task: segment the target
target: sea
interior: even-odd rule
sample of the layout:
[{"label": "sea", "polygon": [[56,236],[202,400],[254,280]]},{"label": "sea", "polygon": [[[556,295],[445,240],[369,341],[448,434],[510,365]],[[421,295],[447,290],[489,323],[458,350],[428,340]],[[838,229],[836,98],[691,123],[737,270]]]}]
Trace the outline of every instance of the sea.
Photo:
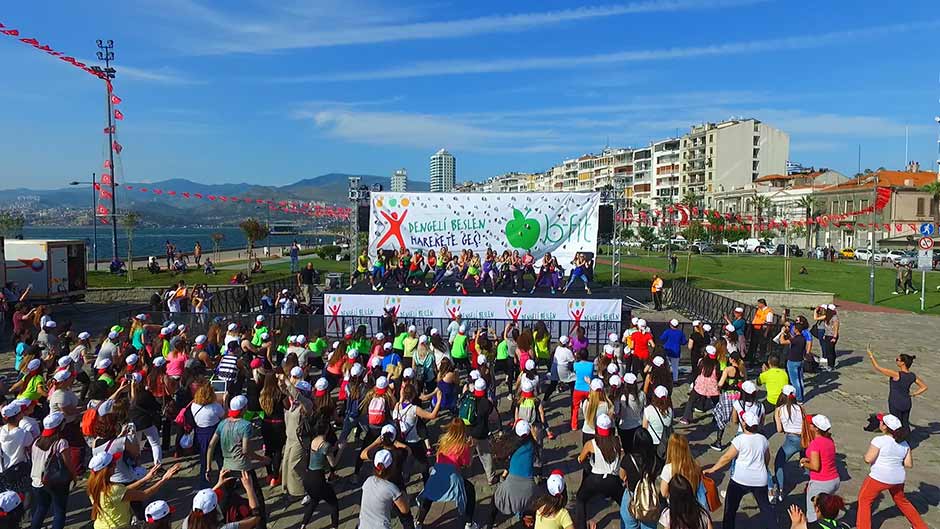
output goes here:
[{"label": "sea", "polygon": [[[165,244],[167,240],[174,244],[180,251],[188,253],[192,251],[196,242],[200,242],[205,253],[213,251],[212,233],[221,233],[225,236],[220,245],[222,250],[241,249],[246,247],[247,241],[241,229],[237,227],[206,227],[204,228],[139,228],[134,231],[133,240],[133,251],[136,258],[152,255],[159,257],[165,255]],[[23,230],[24,239],[54,239],[85,240],[90,257],[93,251],[94,230],[91,226],[73,227],[25,226]],[[309,234],[295,234],[293,235],[272,235],[255,245],[259,247],[268,246],[273,248],[288,246],[295,240],[304,247],[333,243],[336,238],[331,235]],[[111,226],[102,226],[97,229],[98,260],[103,262],[111,258]],[[125,231],[120,226],[117,232],[119,254],[126,258],[127,246]]]}]

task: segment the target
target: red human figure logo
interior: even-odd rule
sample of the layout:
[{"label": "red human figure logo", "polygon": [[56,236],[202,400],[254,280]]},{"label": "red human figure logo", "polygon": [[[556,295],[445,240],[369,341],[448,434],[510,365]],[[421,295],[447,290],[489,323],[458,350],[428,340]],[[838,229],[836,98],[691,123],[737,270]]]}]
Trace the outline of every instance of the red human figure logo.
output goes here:
[{"label": "red human figure logo", "polygon": [[585,311],[585,307],[586,303],[582,300],[571,300],[568,305],[569,309],[569,313],[573,319],[575,323],[575,325],[579,325]]},{"label": "red human figure logo", "polygon": [[330,313],[330,320],[327,326],[328,331],[331,327],[335,326],[338,332],[341,328],[341,325],[338,319],[341,308],[341,304],[342,298],[338,296],[331,296],[327,308]]},{"label": "red human figure logo", "polygon": [[508,316],[512,319],[513,323],[518,323],[522,310],[523,301],[518,299],[507,299],[505,309]]},{"label": "red human figure logo", "polygon": [[406,248],[401,231],[401,227],[404,221],[408,211],[404,210],[399,218],[398,212],[387,213],[384,211],[380,211],[380,214],[389,222],[389,226],[388,230],[378,242],[377,247],[381,248],[385,242],[392,237],[396,238],[399,244],[399,248]]}]

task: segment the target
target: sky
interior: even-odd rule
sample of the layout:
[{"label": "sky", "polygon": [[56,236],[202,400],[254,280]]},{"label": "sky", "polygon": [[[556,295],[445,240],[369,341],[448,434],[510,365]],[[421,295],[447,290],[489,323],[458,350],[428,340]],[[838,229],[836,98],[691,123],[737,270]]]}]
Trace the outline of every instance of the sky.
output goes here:
[{"label": "sky", "polygon": [[[117,75],[114,85],[125,118],[119,125],[124,181],[145,182],[182,177],[203,182],[281,185],[331,172],[386,175],[403,166],[413,179],[428,180],[428,156],[445,147],[457,157],[457,181],[480,180],[509,171],[543,171],[563,160],[612,147],[636,146],[686,132],[691,124],[750,116],[790,133],[791,161],[855,174],[861,145],[861,167],[902,168],[908,136],[908,157],[929,170],[936,169],[938,129],[933,117],[940,114],[940,55],[936,54],[940,17],[935,1],[639,0],[625,3],[540,1],[500,2],[338,0],[302,1],[125,0],[104,4],[84,0],[5,3],[0,23],[84,61],[94,63],[95,39],[114,39]],[[107,143],[102,131],[106,114],[103,82],[12,37],[0,35],[0,116],[0,187],[56,188],[100,170]]]}]

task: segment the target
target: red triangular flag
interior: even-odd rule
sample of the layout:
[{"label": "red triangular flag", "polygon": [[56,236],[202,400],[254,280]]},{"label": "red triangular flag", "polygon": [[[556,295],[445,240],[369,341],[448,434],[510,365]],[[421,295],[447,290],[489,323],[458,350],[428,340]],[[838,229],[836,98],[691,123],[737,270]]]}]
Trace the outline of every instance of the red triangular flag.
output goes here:
[{"label": "red triangular flag", "polygon": [[105,160],[103,164],[103,167],[106,168],[111,168],[111,164],[110,160]]},{"label": "red triangular flag", "polygon": [[103,133],[105,134],[109,134],[109,133],[113,134],[116,130],[115,127],[111,126],[113,127],[106,127],[103,129]]},{"label": "red triangular flag", "polygon": [[5,30],[0,30],[0,32],[9,36],[19,36],[19,31],[15,29],[7,29]]},{"label": "red triangular flag", "polygon": [[111,174],[106,173],[102,173],[101,176],[100,181],[102,185],[112,185],[112,178]]},{"label": "red triangular flag", "polygon": [[117,96],[113,94],[111,96],[111,101],[113,105],[116,105],[121,103],[122,101],[122,99]]},{"label": "red triangular flag", "polygon": [[42,51],[49,52],[53,51],[51,47],[47,45],[42,45],[37,47]]},{"label": "red triangular flag", "polygon": [[39,42],[35,39],[31,38],[21,38],[20,41],[34,46],[38,46]]},{"label": "red triangular flag", "polygon": [[117,120],[122,120],[124,119],[124,115],[123,114],[120,110],[116,109],[114,109],[114,118]]},{"label": "red triangular flag", "polygon": [[123,148],[117,141],[113,141],[112,146],[115,152],[119,153],[120,154]]},{"label": "red triangular flag", "polygon": [[190,193],[186,192],[183,192],[182,195],[185,198],[190,198]]}]

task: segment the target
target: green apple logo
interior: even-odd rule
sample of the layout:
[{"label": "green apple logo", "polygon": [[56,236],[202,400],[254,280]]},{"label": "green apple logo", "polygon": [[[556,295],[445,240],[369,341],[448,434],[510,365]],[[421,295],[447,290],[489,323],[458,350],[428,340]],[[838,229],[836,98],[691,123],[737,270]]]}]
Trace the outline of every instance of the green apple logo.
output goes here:
[{"label": "green apple logo", "polygon": [[529,218],[520,210],[513,208],[513,219],[506,222],[505,233],[508,241],[513,247],[528,250],[535,246],[539,238],[541,230],[540,224],[535,219]]}]

